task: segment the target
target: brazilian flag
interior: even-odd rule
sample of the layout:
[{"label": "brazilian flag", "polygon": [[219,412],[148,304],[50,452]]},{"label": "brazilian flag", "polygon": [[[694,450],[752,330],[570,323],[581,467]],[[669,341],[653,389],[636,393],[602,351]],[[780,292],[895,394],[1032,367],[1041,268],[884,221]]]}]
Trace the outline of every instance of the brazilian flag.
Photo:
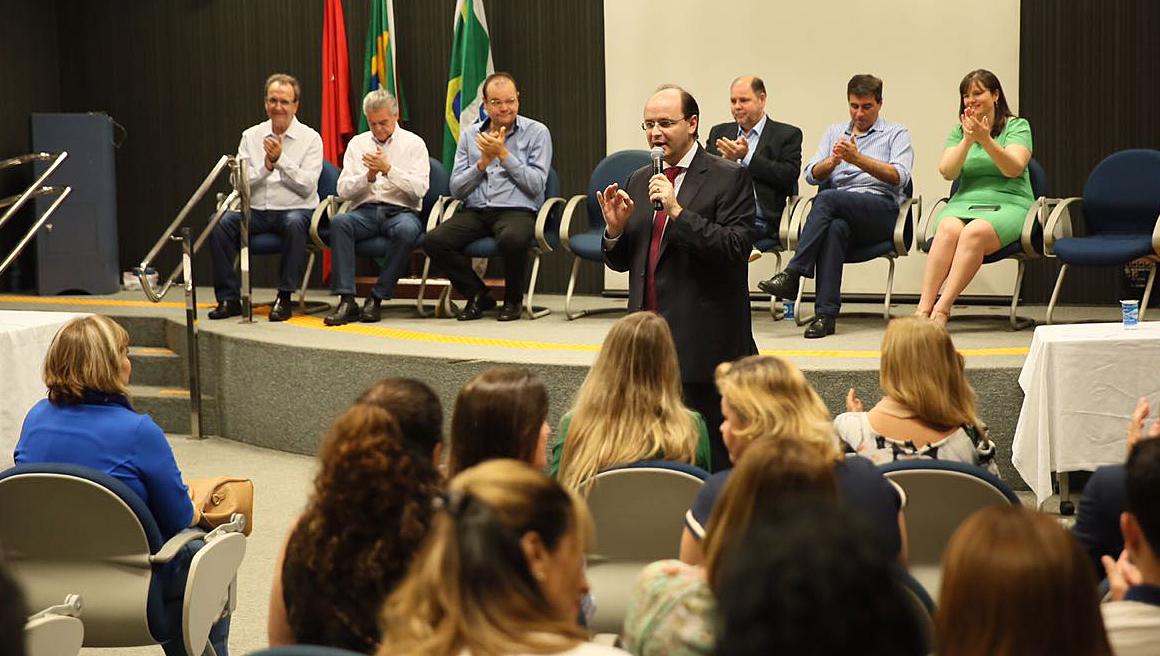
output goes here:
[{"label": "brazilian flag", "polygon": [[[400,110],[400,117],[404,122],[409,117],[396,74],[396,65],[395,30],[393,16],[393,5],[391,0],[371,0],[371,16],[368,29],[364,62],[363,91],[364,96],[372,90],[383,88],[394,95],[398,102]],[[362,112],[360,103],[359,113],[360,117],[358,131],[363,133],[369,129],[366,117]]]},{"label": "brazilian flag", "polygon": [[443,145],[443,161],[448,170],[452,168],[461,127],[470,125],[483,114],[483,100],[482,85],[487,76],[494,72],[487,24],[482,0],[457,0],[453,29],[454,33],[445,110],[445,127]]}]

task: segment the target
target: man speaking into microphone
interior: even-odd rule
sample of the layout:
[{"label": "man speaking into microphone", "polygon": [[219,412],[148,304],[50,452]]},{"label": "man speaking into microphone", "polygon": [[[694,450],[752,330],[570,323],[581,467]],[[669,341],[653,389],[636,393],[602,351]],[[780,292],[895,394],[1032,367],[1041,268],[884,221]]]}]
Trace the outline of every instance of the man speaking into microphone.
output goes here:
[{"label": "man speaking into microphone", "polygon": [[707,153],[698,142],[699,109],[693,96],[679,86],[663,85],[645,104],[643,127],[649,147],[654,149],[653,163],[631,173],[623,190],[615,182],[597,195],[607,227],[604,242],[604,260],[612,270],[630,272],[629,310],[652,310],[667,320],[676,343],[686,405],[702,414],[709,429],[714,471],[731,466],[719,430],[722,419],[721,401],[713,381],[717,364],[757,352],[752,333],[747,273],[755,211],[754,193],[750,173],[741,165]]}]

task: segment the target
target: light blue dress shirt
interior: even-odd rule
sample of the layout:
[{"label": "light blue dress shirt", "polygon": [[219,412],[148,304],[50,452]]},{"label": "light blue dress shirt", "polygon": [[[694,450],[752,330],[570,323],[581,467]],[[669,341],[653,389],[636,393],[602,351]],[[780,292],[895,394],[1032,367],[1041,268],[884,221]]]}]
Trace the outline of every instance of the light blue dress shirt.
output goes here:
[{"label": "light blue dress shirt", "polygon": [[[746,155],[740,162],[748,169],[751,160],[757,148],[757,145],[760,139],[762,129],[768,118],[763,115],[753,128],[746,132],[738,124],[738,133],[737,138],[744,136],[748,144],[748,150]],[[756,191],[754,193],[756,212],[756,216],[759,220],[765,218],[760,202],[757,202]]]},{"label": "light blue dress shirt", "polygon": [[527,209],[534,212],[539,210],[545,199],[545,189],[552,158],[552,144],[549,130],[544,124],[518,114],[515,124],[505,143],[509,155],[501,160],[497,158],[490,163],[485,171],[480,171],[477,165],[482,155],[475,138],[482,132],[490,129],[490,118],[475,123],[463,130],[459,139],[450,184],[451,195],[462,200],[468,209],[481,209],[494,207]]},{"label": "light blue dress shirt", "polygon": [[[904,198],[903,190],[910,179],[913,162],[913,150],[908,129],[900,124],[890,123],[880,117],[864,135],[853,136],[849,122],[831,125],[821,139],[816,155],[805,167],[806,179],[809,184],[818,185],[828,182],[832,188],[850,191],[879,193],[901,202]],[[876,178],[863,170],[842,160],[824,181],[814,177],[813,170],[818,163],[832,155],[833,147],[842,136],[853,139],[860,153],[896,167],[899,177],[899,186],[893,186]]]}]

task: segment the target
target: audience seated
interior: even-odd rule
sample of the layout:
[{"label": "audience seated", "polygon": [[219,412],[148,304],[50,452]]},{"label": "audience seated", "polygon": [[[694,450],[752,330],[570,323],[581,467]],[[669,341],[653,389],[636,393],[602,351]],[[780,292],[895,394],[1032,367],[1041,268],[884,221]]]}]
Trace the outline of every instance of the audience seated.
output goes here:
[{"label": "audience seated", "polygon": [[677,560],[658,561],[647,566],[637,578],[635,594],[630,602],[624,626],[624,647],[631,653],[641,656],[670,656],[706,654],[711,651],[714,640],[715,601],[710,590],[719,579],[727,558],[738,546],[737,540],[756,515],[768,512],[791,497],[806,494],[818,494],[836,498],[836,486],[830,461],[810,443],[788,440],[758,440],[746,450],[724,490],[711,518],[705,537],[705,566],[689,565]]},{"label": "audience seated", "polygon": [[1034,200],[1028,169],[1032,151],[1032,134],[1027,120],[1013,115],[999,81],[991,71],[979,69],[967,74],[959,84],[959,122],[948,136],[938,170],[946,180],[959,179],[960,185],[928,231],[935,231],[924,273],[922,291],[916,313],[946,325],[954,302],[979,269],[985,256],[1019,239],[1025,218]]},{"label": "audience seated", "polygon": [[[136,413],[130,405],[128,388],[132,366],[128,357],[129,335],[118,323],[100,314],[72,319],[58,331],[45,357],[44,378],[49,397],[37,403],[27,414],[14,454],[14,463],[62,463],[85,466],[110,475],[126,484],[148,506],[165,540],[191,525],[194,519],[194,508],[171,449],[162,430],[149,416]],[[165,597],[180,599],[184,593],[185,566],[202,543],[197,541],[184,546],[185,553],[176,557],[168,570],[174,574],[165,586]],[[218,656],[227,656],[229,615],[215,623],[209,638]],[[185,655],[181,637],[162,644],[169,656]],[[181,603],[171,605],[180,612]]]},{"label": "audience seated", "polygon": [[693,464],[706,470],[710,469],[710,450],[707,429],[701,416],[685,407],[681,400],[681,382],[676,350],[667,322],[653,312],[635,312],[617,321],[610,330],[593,365],[579,391],[573,407],[561,420],[558,437],[552,448],[549,473],[571,489],[578,489],[602,469],[644,460],[669,460]]},{"label": "audience seated", "polygon": [[1055,656],[1111,656],[1098,606],[1095,576],[1079,544],[1062,528],[1056,518],[1017,506],[995,505],[976,512],[956,530],[944,552],[942,584],[936,617],[937,653],[941,656],[1024,656],[1030,654],[1051,654]]},{"label": "audience seated", "polygon": [[1108,556],[1102,557],[1114,600],[1103,605],[1102,613],[1109,641],[1116,656],[1143,656],[1157,653],[1160,642],[1160,559],[1156,553],[1160,542],[1160,439],[1146,439],[1133,447],[1125,468],[1126,511],[1120,518],[1125,548],[1118,561]]},{"label": "audience seated", "polygon": [[7,656],[25,656],[24,626],[29,616],[29,612],[25,604],[23,594],[18,584],[9,572],[2,552],[0,552],[0,654]]},{"label": "audience seated", "polygon": [[584,548],[592,534],[592,521],[582,499],[523,462],[507,459],[488,461],[465,470],[450,482],[448,497],[433,521],[430,536],[400,586],[389,596],[382,613],[383,642],[378,655],[433,656],[531,654],[599,655],[624,653],[618,649],[587,643],[585,630],[577,623],[588,586],[584,571]]},{"label": "audience seated", "polygon": [[[902,511],[906,501],[901,489],[888,481],[871,461],[861,457],[842,458],[837,441],[833,435],[830,415],[821,399],[794,365],[776,356],[749,356],[732,363],[723,363],[717,367],[716,383],[722,397],[722,411],[725,418],[720,430],[732,461],[737,462],[746,448],[756,440],[793,440],[812,444],[832,465],[841,495],[855,513],[868,521],[882,547],[889,553],[905,561],[905,529]],[[682,561],[693,565],[702,561],[704,552],[701,541],[717,498],[730,474],[729,469],[710,476],[687,515],[680,551]]]},{"label": "audience seated", "polygon": [[891,321],[883,338],[880,369],[881,400],[868,411],[863,411],[863,405],[852,388],[847,398],[847,411],[834,419],[834,427],[846,450],[865,457],[878,464],[904,459],[922,458],[951,460],[980,466],[998,476],[994,445],[986,436],[986,429],[978,418],[974,390],[966,379],[963,356],[959,354],[944,327],[918,317],[906,317]]},{"label": "audience seated", "polygon": [[271,588],[268,628],[270,645],[301,643],[336,647],[372,654],[380,643],[377,616],[383,601],[405,575],[407,567],[428,532],[433,512],[432,501],[440,491],[441,479],[435,464],[441,452],[442,409],[437,396],[426,384],[410,379],[386,379],[366,391],[337,419],[319,456],[320,470],[315,480],[315,491],[306,509],[289,533]]},{"label": "audience seated", "polygon": [[[720,630],[714,654],[721,656],[754,656],[770,654],[809,654],[813,656],[919,656],[925,653],[920,631],[900,585],[896,583],[892,560],[874,546],[873,532],[851,511],[829,498],[813,497],[784,505],[776,514],[755,516],[750,528],[736,541],[713,584],[720,611]],[[970,615],[963,615],[964,625],[970,626]],[[1036,630],[1051,630],[1041,625]]]},{"label": "audience seated", "polygon": [[514,458],[531,464],[542,470],[546,463],[546,444],[550,428],[547,422],[548,400],[546,389],[536,373],[513,367],[493,367],[472,378],[459,392],[451,421],[448,477],[452,476],[474,465],[493,458]]}]

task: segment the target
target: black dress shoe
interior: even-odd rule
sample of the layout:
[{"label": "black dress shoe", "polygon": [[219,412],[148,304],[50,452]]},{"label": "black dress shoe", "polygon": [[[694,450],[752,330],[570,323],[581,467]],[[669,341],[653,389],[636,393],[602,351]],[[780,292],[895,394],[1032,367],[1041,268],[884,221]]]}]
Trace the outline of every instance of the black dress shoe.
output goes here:
[{"label": "black dress shoe", "polygon": [[338,326],[357,321],[360,319],[360,311],[357,304],[352,298],[343,298],[334,312],[324,318],[324,324],[328,326]]},{"label": "black dress shoe", "polygon": [[208,318],[212,320],[217,320],[241,315],[241,304],[239,300],[227,300],[218,302],[216,307],[208,313]]},{"label": "black dress shoe", "polygon": [[836,316],[830,315],[818,314],[810,323],[807,327],[804,334],[804,338],[819,338],[834,334],[836,323]]},{"label": "black dress shoe", "polygon": [[368,296],[364,302],[359,318],[360,322],[370,323],[379,322],[381,319],[381,300],[377,298],[372,294]]},{"label": "black dress shoe", "polygon": [[279,296],[274,302],[269,313],[268,319],[272,322],[278,322],[288,320],[292,315],[292,300]]},{"label": "black dress shoe", "polygon": [[800,280],[799,276],[784,271],[776,274],[769,279],[758,283],[759,289],[777,298],[792,299],[796,297]]},{"label": "black dress shoe", "polygon": [[513,303],[505,302],[497,317],[497,321],[512,321],[520,319],[522,312],[521,303]]},{"label": "black dress shoe", "polygon": [[484,291],[477,294],[471,298],[457,318],[460,321],[476,320],[481,318],[484,312],[495,307],[497,303],[488,292]]}]

